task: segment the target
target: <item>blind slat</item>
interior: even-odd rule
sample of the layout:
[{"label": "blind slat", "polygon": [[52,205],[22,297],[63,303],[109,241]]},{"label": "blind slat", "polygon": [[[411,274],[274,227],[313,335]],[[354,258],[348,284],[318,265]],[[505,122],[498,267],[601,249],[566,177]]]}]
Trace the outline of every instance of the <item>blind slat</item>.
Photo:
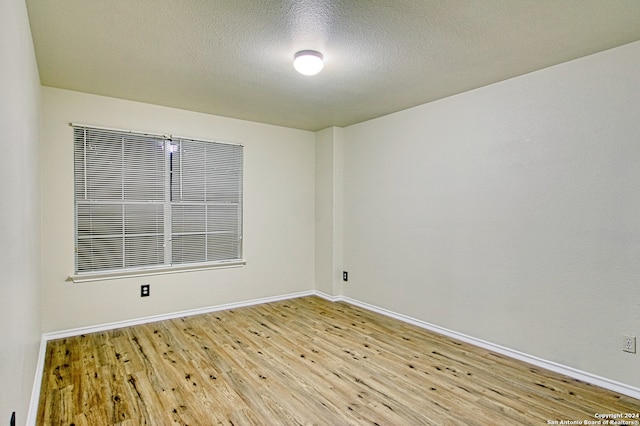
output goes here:
[{"label": "blind slat", "polygon": [[241,259],[242,231],[242,182],[243,150],[241,146],[185,139],[173,140],[160,136],[74,125],[74,182],[76,234],[76,272],[81,273],[158,266],[166,266],[197,262],[211,262]]},{"label": "blind slat", "polygon": [[[211,143],[180,138],[173,149],[172,162],[173,177],[171,181],[172,209],[172,259],[175,264],[241,259],[242,225],[242,146]],[[225,231],[224,237],[212,233]]]}]

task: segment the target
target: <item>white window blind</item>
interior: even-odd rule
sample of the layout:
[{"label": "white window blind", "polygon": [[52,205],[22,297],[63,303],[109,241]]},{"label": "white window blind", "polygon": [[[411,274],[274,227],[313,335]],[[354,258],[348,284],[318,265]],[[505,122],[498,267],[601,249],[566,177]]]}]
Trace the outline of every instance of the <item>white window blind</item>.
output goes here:
[{"label": "white window blind", "polygon": [[76,274],[111,271],[144,269],[197,263],[210,264],[238,261],[242,256],[242,200],[243,146],[186,139],[173,139],[162,136],[74,125],[74,153]]},{"label": "white window blind", "polygon": [[242,227],[242,147],[236,145],[214,144],[194,140],[180,139],[172,142],[170,150],[171,162],[171,233],[172,249],[171,256],[175,264],[194,262],[211,262],[241,258],[241,241],[238,237]]}]

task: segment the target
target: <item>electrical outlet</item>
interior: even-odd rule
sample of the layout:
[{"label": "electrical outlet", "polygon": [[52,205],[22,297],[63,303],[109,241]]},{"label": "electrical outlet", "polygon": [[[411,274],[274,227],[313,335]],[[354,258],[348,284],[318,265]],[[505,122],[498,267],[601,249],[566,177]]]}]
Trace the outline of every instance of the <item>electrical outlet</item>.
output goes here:
[{"label": "electrical outlet", "polygon": [[141,285],[141,297],[146,297],[150,296],[150,285],[148,284],[144,284],[146,285]]},{"label": "electrical outlet", "polygon": [[636,337],[634,336],[623,336],[623,351],[631,353],[636,353]]},{"label": "electrical outlet", "polygon": [[343,271],[343,281],[346,281],[344,282],[348,281],[348,273],[347,271]]}]

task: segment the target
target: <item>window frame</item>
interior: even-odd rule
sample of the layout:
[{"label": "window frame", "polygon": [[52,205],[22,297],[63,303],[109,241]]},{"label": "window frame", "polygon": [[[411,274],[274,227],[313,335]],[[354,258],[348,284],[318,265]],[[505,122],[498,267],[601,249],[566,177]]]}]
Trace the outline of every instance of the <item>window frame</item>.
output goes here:
[{"label": "window frame", "polygon": [[[73,129],[74,172],[74,273],[68,277],[68,281],[79,282],[125,277],[162,274],[243,266],[246,262],[243,257],[244,146],[240,144],[161,134],[70,123]],[[120,221],[122,248],[120,254],[122,261],[122,267],[96,267],[92,264],[88,267],[79,261],[79,242],[110,237],[99,233],[93,234],[94,223],[90,220],[90,236],[79,236],[79,207],[105,204],[104,198],[87,198],[87,130],[102,134],[115,135],[116,139],[122,137],[122,152],[119,164],[113,167],[125,174],[126,163],[130,158],[129,154],[143,148],[129,144],[130,151],[126,151],[127,136],[134,145],[136,138],[149,138],[154,141],[161,141],[164,167],[160,176],[152,177],[152,186],[158,186],[162,178],[163,197],[161,202],[149,201],[148,206],[160,204],[162,225],[160,237],[164,255],[161,263],[126,266],[127,253],[137,253],[136,249],[127,251],[126,241],[137,236],[127,234],[126,226],[127,220],[131,220],[131,215],[127,215],[125,206],[131,203],[145,205],[146,200],[128,200],[124,189],[111,203],[116,206],[122,205],[122,216],[115,216],[115,222]],[[225,217],[223,212],[212,216],[205,215],[192,222],[186,221],[187,225],[201,224],[198,220],[204,220],[204,244],[201,248],[206,256],[209,247],[219,247],[214,242],[212,235],[229,236],[226,251],[224,247],[215,260],[205,258],[201,261],[184,260],[180,262],[172,251],[173,241],[176,235],[172,221],[174,207],[197,204],[204,206],[205,211],[209,209],[232,212]],[[180,147],[198,147],[220,153],[219,157],[211,156],[218,166],[228,163],[227,170],[208,172],[212,165],[205,158],[199,166],[204,171],[202,176],[191,177],[187,180],[183,177],[182,160],[180,164],[180,184],[201,185],[205,188],[204,200],[198,201],[171,198],[175,180],[171,162],[177,145],[176,141],[180,141]],[[217,191],[226,191],[227,201],[207,201],[206,196],[215,198]],[[208,232],[209,224],[215,225],[225,220],[226,229]],[[207,190],[207,173],[213,176],[214,184],[220,185],[214,190]],[[109,251],[91,251],[90,256],[109,255]],[[85,132],[81,143],[77,134],[78,130]],[[122,188],[128,183],[122,177]],[[84,151],[79,155],[79,142]],[[181,159],[185,155],[181,150],[178,155]],[[104,165],[99,163],[91,172]],[[92,140],[94,144],[106,142]],[[146,180],[148,174],[142,173]],[[189,174],[191,169],[185,169]]]}]

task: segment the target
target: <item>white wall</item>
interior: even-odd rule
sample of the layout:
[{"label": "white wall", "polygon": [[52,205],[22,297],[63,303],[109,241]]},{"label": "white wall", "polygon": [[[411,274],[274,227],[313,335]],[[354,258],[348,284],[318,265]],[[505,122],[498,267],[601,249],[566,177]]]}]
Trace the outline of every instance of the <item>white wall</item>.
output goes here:
[{"label": "white wall", "polygon": [[640,42],[635,43],[350,127],[344,129],[344,263],[351,276],[345,291],[347,296],[420,319],[451,330],[640,388],[640,355],[621,352],[622,334],[640,335],[640,89]]},{"label": "white wall", "polygon": [[0,424],[9,424],[11,413],[15,410],[17,423],[22,424],[26,419],[34,376],[40,338],[39,237],[39,176],[38,153],[39,99],[40,85],[25,5],[24,1],[4,0],[0,2],[0,90],[0,148],[2,152],[2,165],[0,169],[0,253],[0,269],[2,273],[0,284]]},{"label": "white wall", "polygon": [[[42,91],[43,117],[41,144],[42,168],[42,223],[43,327],[46,332],[107,323],[309,290],[314,288],[314,133],[103,97],[44,87]],[[240,143],[245,146],[244,199],[244,255],[248,263],[245,267],[74,284],[64,280],[73,272],[73,169],[72,130],[70,122]],[[140,284],[151,284],[151,297],[139,298]]]}]

